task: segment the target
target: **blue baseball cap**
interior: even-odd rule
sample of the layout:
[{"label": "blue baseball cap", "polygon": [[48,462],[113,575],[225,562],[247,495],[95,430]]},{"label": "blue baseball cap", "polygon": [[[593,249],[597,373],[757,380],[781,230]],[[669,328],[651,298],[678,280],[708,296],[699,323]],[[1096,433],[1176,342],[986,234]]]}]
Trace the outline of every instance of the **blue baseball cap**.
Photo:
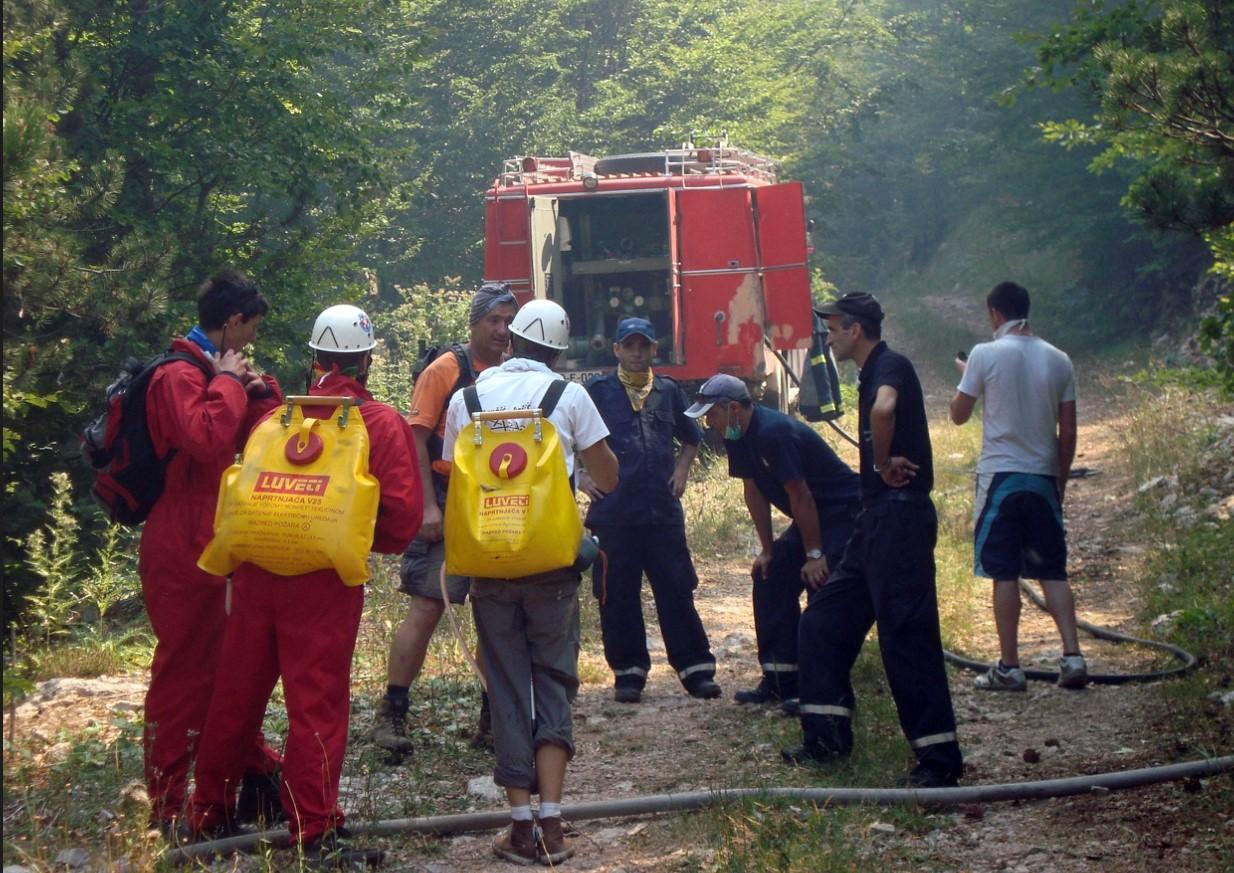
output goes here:
[{"label": "blue baseball cap", "polygon": [[618,324],[615,336],[615,342],[620,342],[632,335],[640,335],[652,342],[656,342],[656,338],[654,328],[650,321],[641,317],[629,317],[621,320]]},{"label": "blue baseball cap", "polygon": [[697,392],[694,403],[683,412],[689,418],[699,418],[706,414],[715,403],[732,401],[750,402],[751,398],[748,388],[742,380],[729,374],[716,374],[704,382]]}]

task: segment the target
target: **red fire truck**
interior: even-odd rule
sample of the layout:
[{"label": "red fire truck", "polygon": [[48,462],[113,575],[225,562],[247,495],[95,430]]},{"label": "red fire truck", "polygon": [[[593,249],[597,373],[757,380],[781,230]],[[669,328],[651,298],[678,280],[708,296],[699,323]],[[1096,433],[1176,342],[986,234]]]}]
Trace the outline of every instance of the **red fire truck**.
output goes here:
[{"label": "red fire truck", "polygon": [[746,380],[766,404],[785,408],[793,391],[786,365],[801,373],[812,330],[807,231],[801,183],[777,181],[775,165],[768,159],[722,144],[598,158],[572,152],[566,157],[519,156],[508,160],[486,195],[485,279],[508,282],[520,302],[543,297],[560,303],[570,316],[572,335],[563,374],[580,382],[616,365],[610,347],[618,320],[634,314],[653,322],[660,342],[655,369],[692,387],[715,372],[727,372]]}]

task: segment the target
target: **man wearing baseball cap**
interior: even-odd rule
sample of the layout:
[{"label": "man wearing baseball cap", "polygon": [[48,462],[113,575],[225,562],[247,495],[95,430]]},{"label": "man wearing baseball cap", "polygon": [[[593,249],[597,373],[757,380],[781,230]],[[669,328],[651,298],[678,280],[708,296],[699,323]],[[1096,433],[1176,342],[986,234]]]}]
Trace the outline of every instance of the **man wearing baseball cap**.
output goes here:
[{"label": "man wearing baseball cap", "polygon": [[[709,427],[723,432],[730,476],[742,479],[745,501],[762,548],[751,569],[756,640],[762,679],[754,689],[740,691],[734,696],[738,703],[768,703],[779,701],[786,712],[795,714],[798,704],[799,672],[811,667],[804,658],[799,662],[798,637],[801,592],[808,587],[813,600],[841,555],[852,528],[858,494],[857,477],[810,425],[777,411],[753,404],[745,382],[728,374],[717,374],[703,383],[686,415],[693,418],[705,417]],[[772,505],[794,521],[779,538],[773,537]]]},{"label": "man wearing baseball cap", "polygon": [[[608,441],[620,463],[618,488],[607,494],[598,490],[583,471],[578,484],[593,498],[585,521],[608,556],[607,575],[599,568],[593,568],[593,590],[599,602],[605,656],[614,675],[614,697],[618,702],[638,703],[651,666],[640,594],[644,572],[649,580],[669,663],[688,694],[705,699],[718,697],[722,691],[714,679],[716,663],[692,596],[699,583],[687,545],[681,498],[702,436],[697,424],[685,415],[687,400],[680,386],[673,379],[653,373],[651,364],[658,350],[654,325],[643,317],[628,317],[618,322],[612,350],[619,364],[615,373],[591,380],[586,387],[610,432]],[[681,443],[681,451],[674,458],[674,438]]]},{"label": "man wearing baseball cap", "polygon": [[781,752],[787,763],[815,763],[849,756],[853,743],[852,719],[856,701],[849,675],[869,630],[877,622],[881,655],[903,730],[919,762],[908,778],[909,786],[923,788],[955,785],[963,767],[942,653],[935,584],[934,548],[937,536],[937,517],[929,495],[933,485],[931,447],[921,386],[911,362],[881,340],[882,307],[872,295],[854,292],[817,309],[828,322],[829,343],[838,361],[853,360],[860,369],[858,391],[862,512],[841,559],[816,598],[811,601],[801,621],[802,658],[811,664],[803,679],[800,711],[804,737],[801,746]]}]

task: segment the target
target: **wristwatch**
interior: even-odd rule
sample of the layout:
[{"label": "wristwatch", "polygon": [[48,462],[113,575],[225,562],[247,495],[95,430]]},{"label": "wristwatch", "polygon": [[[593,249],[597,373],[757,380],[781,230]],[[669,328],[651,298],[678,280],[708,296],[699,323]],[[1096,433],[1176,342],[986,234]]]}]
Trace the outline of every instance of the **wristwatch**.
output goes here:
[{"label": "wristwatch", "polygon": [[818,560],[822,558],[823,554],[822,549],[814,549],[806,550],[806,557],[810,560]]}]

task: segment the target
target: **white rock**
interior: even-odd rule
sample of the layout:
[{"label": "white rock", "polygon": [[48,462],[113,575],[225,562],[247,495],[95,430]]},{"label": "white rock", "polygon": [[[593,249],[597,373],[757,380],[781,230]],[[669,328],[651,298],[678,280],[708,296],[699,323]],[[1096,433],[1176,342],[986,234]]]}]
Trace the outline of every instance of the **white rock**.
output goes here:
[{"label": "white rock", "polygon": [[32,873],[31,869],[21,865],[5,865],[0,872],[1,873]]},{"label": "white rock", "polygon": [[1152,478],[1141,484],[1137,490],[1137,493],[1143,494],[1158,488],[1165,487],[1177,487],[1177,477],[1172,475],[1170,476],[1161,475]]},{"label": "white rock", "polygon": [[55,859],[54,864],[58,866],[65,866],[75,869],[84,866],[90,859],[89,853],[83,848],[79,847],[65,849],[59,852]]},{"label": "white rock", "polygon": [[1161,508],[1167,511],[1175,507],[1178,500],[1178,495],[1174,492],[1169,492],[1163,496],[1160,502]]},{"label": "white rock", "polygon": [[1170,624],[1182,614],[1184,610],[1175,610],[1171,612],[1159,615],[1150,621],[1150,626],[1155,629],[1161,628]]},{"label": "white rock", "polygon": [[474,778],[468,781],[467,788],[468,793],[486,800],[501,801],[506,799],[505,790],[495,784],[491,775],[487,775]]},{"label": "white rock", "polygon": [[895,834],[897,830],[895,826],[889,823],[878,821],[876,821],[869,826],[869,830],[875,833],[887,835]]}]

